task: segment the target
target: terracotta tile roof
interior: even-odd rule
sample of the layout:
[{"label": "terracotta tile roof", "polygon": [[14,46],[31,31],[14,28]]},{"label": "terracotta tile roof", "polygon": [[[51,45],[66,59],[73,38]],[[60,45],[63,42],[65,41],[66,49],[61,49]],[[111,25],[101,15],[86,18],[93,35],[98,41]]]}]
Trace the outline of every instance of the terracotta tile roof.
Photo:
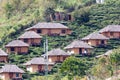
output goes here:
[{"label": "terracotta tile roof", "polygon": [[1,49],[0,50],[0,56],[8,56],[8,54],[4,51]]},{"label": "terracotta tile roof", "polygon": [[120,25],[108,25],[108,26],[104,28],[99,31],[100,33],[105,32],[109,32],[107,31],[112,32],[120,32]]},{"label": "terracotta tile roof", "polygon": [[28,31],[26,32],[19,37],[20,38],[42,38],[42,36],[41,36],[35,32],[33,31]]},{"label": "terracotta tile roof", "polygon": [[10,42],[5,46],[8,47],[17,47],[28,46],[26,47],[30,46],[28,44],[23,42],[24,41],[19,40],[15,40]]},{"label": "terracotta tile roof", "polygon": [[26,29],[26,30],[35,29],[46,28],[50,28],[57,29],[55,28],[64,29],[68,29],[68,27],[62,24],[58,23],[54,23],[50,22],[52,23],[42,22],[40,23],[38,23],[32,27]]},{"label": "terracotta tile roof", "polygon": [[24,71],[17,66],[16,65],[4,64],[6,65],[1,68],[3,69],[0,69],[0,73],[6,72],[10,73],[8,72],[19,73],[24,73]]},{"label": "terracotta tile roof", "polygon": [[82,40],[86,40],[93,39],[105,40],[110,39],[101,34],[97,32],[94,32],[92,33],[87,36],[83,38],[82,39]]},{"label": "terracotta tile roof", "polygon": [[74,40],[72,43],[65,47],[65,49],[76,48],[94,48],[92,47],[86,43],[82,41],[78,40]]},{"label": "terracotta tile roof", "polygon": [[[50,51],[48,51],[48,56],[56,56],[60,55],[65,56],[70,56],[70,54],[68,54],[68,53],[64,51],[59,48],[58,49],[54,49]],[[41,55],[43,56],[47,55],[45,54]]]},{"label": "terracotta tile roof", "polygon": [[[42,57],[38,57],[34,58],[31,60],[25,63],[24,65],[32,65],[30,64],[42,65],[46,64],[46,62],[44,58]],[[53,62],[49,62],[48,60],[48,65],[54,65],[54,63]]]}]

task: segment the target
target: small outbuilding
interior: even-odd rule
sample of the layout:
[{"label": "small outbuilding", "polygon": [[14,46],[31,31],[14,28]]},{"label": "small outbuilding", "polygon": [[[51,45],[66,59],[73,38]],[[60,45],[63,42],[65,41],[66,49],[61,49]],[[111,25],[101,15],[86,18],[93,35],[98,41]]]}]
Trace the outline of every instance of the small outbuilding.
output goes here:
[{"label": "small outbuilding", "polygon": [[30,31],[34,31],[39,34],[42,35],[56,36],[58,35],[62,36],[66,35],[71,34],[71,30],[66,26],[60,23],[56,23],[48,22],[50,23],[44,22],[40,23],[39,23],[35,25],[34,26],[27,29],[25,30]]},{"label": "small outbuilding", "polygon": [[67,46],[65,48],[68,53],[73,54],[86,55],[90,55],[93,48],[94,47],[92,47],[86,43],[80,40],[75,40]]},{"label": "small outbuilding", "polygon": [[47,61],[42,57],[37,57],[35,58],[34,58],[24,64],[26,66],[27,70],[28,71],[32,73],[39,72],[45,72],[45,66],[48,65],[48,71],[52,71],[51,70],[54,65],[54,63],[52,62]]},{"label": "small outbuilding", "polygon": [[107,42],[109,38],[108,38],[105,36],[97,32],[93,32],[95,33],[92,33],[87,36],[81,39],[90,45],[93,46],[106,46],[107,44]]},{"label": "small outbuilding", "polygon": [[16,65],[4,64],[6,65],[1,68],[3,69],[0,69],[0,79],[5,80],[23,80],[22,76],[23,72],[24,74],[25,72],[17,66]]},{"label": "small outbuilding", "polygon": [[28,53],[29,47],[30,46],[26,43],[20,40],[15,40],[10,42],[5,46],[6,48],[6,52],[9,53],[23,54],[24,54]]},{"label": "small outbuilding", "polygon": [[41,36],[35,32],[33,31],[28,31],[26,32],[19,37],[20,40],[24,41],[24,42],[29,44],[30,45],[40,45],[42,37],[43,36]]},{"label": "small outbuilding", "polygon": [[[59,48],[55,49],[50,50],[52,51],[48,51],[47,55],[48,53],[48,58],[50,62],[63,62],[66,58],[70,56],[70,54],[66,52]],[[41,55],[44,56],[46,56],[46,54]]]},{"label": "small outbuilding", "polygon": [[108,26],[100,30],[99,32],[105,36],[109,38],[115,38],[120,39],[120,25],[108,25]]},{"label": "small outbuilding", "polygon": [[6,52],[1,49],[0,50],[0,62],[4,62],[7,63],[8,61],[8,54]]}]

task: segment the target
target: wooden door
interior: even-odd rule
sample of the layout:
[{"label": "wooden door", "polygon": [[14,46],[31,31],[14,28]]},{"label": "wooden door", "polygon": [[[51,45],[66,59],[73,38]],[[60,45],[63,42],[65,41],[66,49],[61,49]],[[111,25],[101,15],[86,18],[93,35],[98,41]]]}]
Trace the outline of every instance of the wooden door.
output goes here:
[{"label": "wooden door", "polygon": [[101,40],[101,44],[104,45],[105,43],[105,41],[103,40]]},{"label": "wooden door", "polygon": [[10,80],[11,79],[13,78],[13,73],[9,73]]},{"label": "wooden door", "polygon": [[39,72],[42,71],[42,65],[38,65],[38,68]]},{"label": "wooden door", "polygon": [[79,48],[79,54],[82,54],[82,48]]}]

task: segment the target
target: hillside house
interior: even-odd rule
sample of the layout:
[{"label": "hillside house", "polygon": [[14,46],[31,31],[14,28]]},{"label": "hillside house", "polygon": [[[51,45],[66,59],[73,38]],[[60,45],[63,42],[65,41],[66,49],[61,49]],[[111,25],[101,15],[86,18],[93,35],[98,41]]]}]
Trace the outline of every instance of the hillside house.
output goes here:
[{"label": "hillside house", "polygon": [[29,45],[28,44],[23,42],[24,41],[19,40],[15,40],[10,42],[5,46],[6,48],[6,52],[9,53],[23,54],[24,54],[28,53]]},{"label": "hillside house", "polygon": [[19,39],[26,43],[28,43],[30,45],[40,45],[42,37],[43,36],[41,36],[35,32],[33,31],[28,31],[26,32],[19,37]]},{"label": "hillside house", "polygon": [[109,38],[115,38],[120,39],[120,25],[108,25],[108,26],[100,30],[99,32],[105,36]]},{"label": "hillside house", "polygon": [[6,65],[1,68],[3,69],[0,69],[0,79],[5,80],[24,80],[22,78],[22,74],[25,72],[17,66],[15,65],[6,64]]},{"label": "hillside house", "polygon": [[34,31],[41,35],[47,35],[52,36],[55,35],[53,36],[58,35],[62,36],[66,35],[71,34],[71,30],[66,26],[62,25],[64,24],[56,23],[52,23],[42,22],[44,23],[39,23],[35,25],[34,26],[27,29],[25,30],[30,31]]},{"label": "hillside house", "polygon": [[91,51],[92,51],[93,47],[92,47],[86,43],[80,40],[75,40],[67,46],[64,48],[66,49],[68,53],[73,54],[86,55],[90,55]]},{"label": "hillside house", "polygon": [[[55,49],[52,49],[54,50],[48,51],[47,55],[48,54],[48,58],[50,62],[63,62],[66,58],[70,56],[70,54],[68,54],[68,53],[64,51],[59,48]],[[46,54],[41,55],[45,57],[46,55]]]},{"label": "hillside house", "polygon": [[93,32],[95,33],[92,33],[87,36],[81,39],[90,45],[93,46],[106,46],[107,44],[107,42],[109,38],[108,38],[105,36],[97,32]]},{"label": "hillside house", "polygon": [[35,57],[37,58],[33,58],[33,59],[29,61],[24,64],[26,66],[27,70],[28,71],[32,73],[39,72],[45,72],[45,67],[47,63],[48,65],[48,71],[52,71],[51,70],[54,64],[53,62],[48,62],[50,61],[46,62],[46,60],[42,57]]},{"label": "hillside house", "polygon": [[[73,17],[70,13],[60,12],[57,11],[55,12],[49,16],[48,14],[50,21],[73,21],[75,19]],[[47,19],[48,19],[48,18],[47,17]]]},{"label": "hillside house", "polygon": [[8,54],[1,49],[0,50],[0,62],[4,62],[7,63],[8,61]]}]

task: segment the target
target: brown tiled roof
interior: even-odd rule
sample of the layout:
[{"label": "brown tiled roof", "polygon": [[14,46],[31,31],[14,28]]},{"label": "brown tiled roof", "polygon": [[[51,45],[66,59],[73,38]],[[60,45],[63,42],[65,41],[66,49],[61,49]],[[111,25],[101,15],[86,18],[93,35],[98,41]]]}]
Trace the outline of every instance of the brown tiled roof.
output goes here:
[{"label": "brown tiled roof", "polygon": [[38,23],[32,27],[26,29],[26,30],[35,29],[46,28],[50,29],[49,28],[57,29],[55,28],[64,29],[68,29],[68,27],[62,24],[58,23],[54,23],[50,22],[51,23],[44,22],[40,22],[42,23]]},{"label": "brown tiled roof", "polygon": [[9,72],[18,73],[24,73],[24,71],[17,66],[16,65],[4,64],[6,65],[1,68],[3,69],[0,69],[0,73],[8,72],[9,74]]},{"label": "brown tiled roof", "polygon": [[8,56],[8,54],[4,51],[1,49],[0,50],[0,56]]},{"label": "brown tiled roof", "polygon": [[[68,54],[68,53],[64,51],[59,48],[58,49],[54,49],[48,52],[48,56],[56,56],[60,55],[65,56],[70,56],[70,54]],[[41,55],[43,56],[47,55],[45,54]]]},{"label": "brown tiled roof", "polygon": [[28,31],[26,32],[19,37],[20,38],[42,38],[42,36],[41,36],[35,32],[33,31]]},{"label": "brown tiled roof", "polygon": [[101,34],[97,32],[94,32],[92,33],[87,36],[83,38],[82,39],[82,40],[86,40],[93,39],[105,40],[110,39]]},{"label": "brown tiled roof", "polygon": [[105,32],[120,32],[120,25],[108,25],[108,26],[104,28],[99,31],[100,33]]},{"label": "brown tiled roof", "polygon": [[65,49],[76,48],[94,48],[92,47],[86,43],[80,40],[74,40],[72,43],[65,47]]},{"label": "brown tiled roof", "polygon": [[24,41],[19,40],[15,40],[10,42],[5,46],[8,47],[17,47],[28,46],[26,47],[30,46],[28,44],[23,42]]},{"label": "brown tiled roof", "polygon": [[44,61],[46,60],[42,57],[38,57],[34,58],[23,65],[29,65],[34,64],[39,65],[43,65],[47,63],[48,65],[54,65],[54,63],[52,62],[47,61],[49,62]]}]

